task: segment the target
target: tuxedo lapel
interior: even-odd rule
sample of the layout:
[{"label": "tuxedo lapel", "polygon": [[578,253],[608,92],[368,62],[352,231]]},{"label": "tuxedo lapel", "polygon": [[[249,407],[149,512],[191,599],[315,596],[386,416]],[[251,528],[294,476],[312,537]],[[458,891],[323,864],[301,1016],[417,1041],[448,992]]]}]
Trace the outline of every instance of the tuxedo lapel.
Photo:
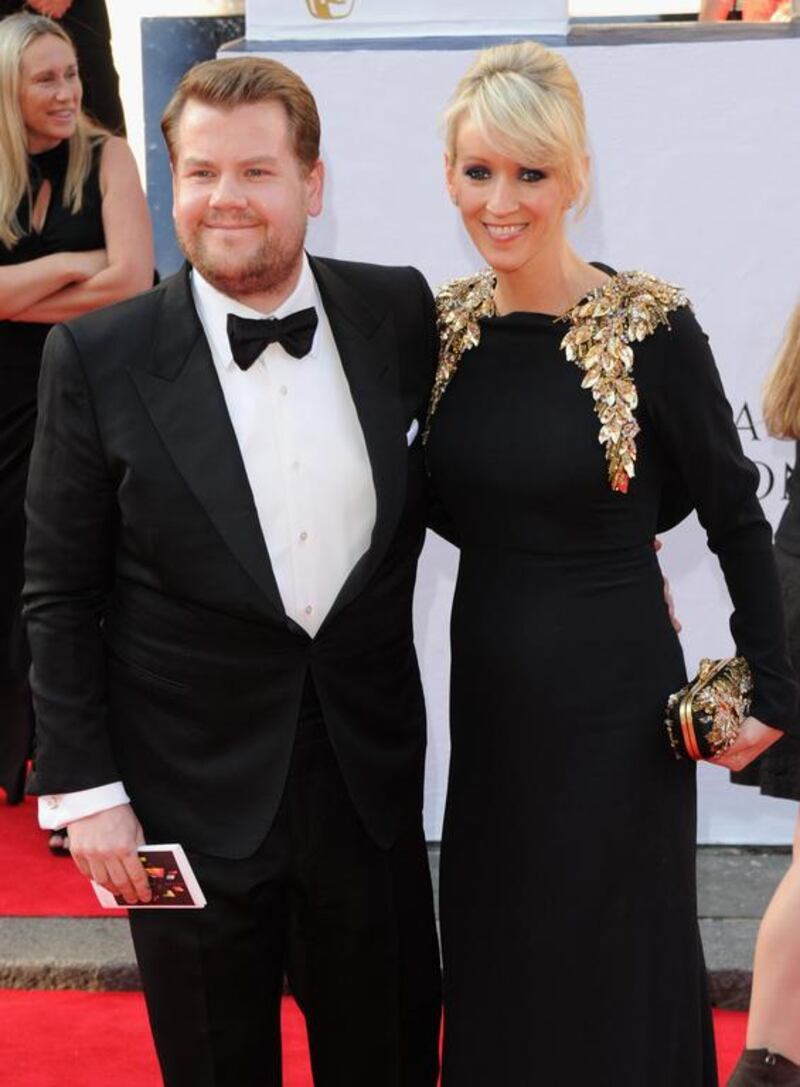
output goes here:
[{"label": "tuxedo lapel", "polygon": [[397,345],[391,314],[374,312],[333,266],[318,258],[309,258],[348,382],[364,437],[373,477],[377,504],[376,519],[369,547],[350,573],[323,624],[323,628],[337,612],[358,594],[382,559],[394,535],[402,509],[406,490],[407,454],[405,427],[398,390]]},{"label": "tuxedo lapel", "polygon": [[150,416],[175,465],[237,560],[261,591],[275,614],[286,617],[259,522],[246,473],[206,338],[193,304],[187,268],[166,282],[152,349],[141,368],[133,366],[129,371]]}]

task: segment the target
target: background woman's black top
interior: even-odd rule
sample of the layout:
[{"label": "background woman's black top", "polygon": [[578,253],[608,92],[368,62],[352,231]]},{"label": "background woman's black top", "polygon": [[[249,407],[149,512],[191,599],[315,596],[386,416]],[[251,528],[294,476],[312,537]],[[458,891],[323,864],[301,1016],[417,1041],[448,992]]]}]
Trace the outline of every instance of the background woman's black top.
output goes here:
[{"label": "background woman's black top", "polygon": [[795,462],[788,485],[788,501],[776,533],[775,540],[776,545],[789,554],[800,558],[800,443],[795,443]]},{"label": "background woman's black top", "polygon": [[[42,347],[51,325],[4,320],[0,322],[0,531],[0,783],[14,799],[21,798],[21,778],[31,742],[32,725],[27,676],[29,657],[22,627],[20,597],[23,582],[24,516],[24,492],[36,418],[36,395]],[[53,190],[41,233],[29,232],[10,251],[0,244],[0,264],[9,266],[60,252],[97,250],[105,247],[99,174],[101,143],[96,149],[92,168],[84,188],[82,210],[74,216],[61,202],[67,163],[68,148],[65,141],[51,150],[28,158],[33,199],[43,180],[48,179]],[[27,232],[29,225],[29,209],[27,196],[17,211],[22,226]]]},{"label": "background woman's black top", "polygon": [[[800,675],[800,445],[796,442],[795,465],[788,487],[788,502],[775,536],[775,553],[783,596],[789,651],[796,674]],[[800,732],[794,735],[787,734],[761,756],[742,771],[730,774],[732,781],[738,784],[758,786],[765,795],[800,801]]]},{"label": "background woman's black top", "polygon": [[[67,165],[68,147],[64,141],[52,150],[28,157],[33,201],[43,180],[49,180],[52,192],[46,218],[40,233],[30,232],[28,198],[24,198],[16,214],[26,235],[10,250],[0,245],[0,265],[18,264],[61,252],[81,252],[105,248],[102,220],[102,200],[99,177],[99,162],[102,143],[95,150],[95,161],[84,188],[82,210],[75,216],[61,201]],[[23,365],[30,370],[29,361],[37,367],[44,341],[51,326],[47,324],[0,321],[0,342],[3,354],[8,360],[24,360]]]}]

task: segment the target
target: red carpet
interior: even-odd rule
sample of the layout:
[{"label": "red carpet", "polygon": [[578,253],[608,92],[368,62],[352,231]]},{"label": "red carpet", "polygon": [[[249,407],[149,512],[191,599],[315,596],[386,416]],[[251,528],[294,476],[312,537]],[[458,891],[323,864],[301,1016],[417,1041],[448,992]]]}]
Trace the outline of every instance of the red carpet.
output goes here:
[{"label": "red carpet", "polygon": [[746,1013],[738,1012],[715,1010],[714,1019],[720,1083],[725,1084],[733,1068],[744,1045],[747,1019]]},{"label": "red carpet", "polygon": [[[70,1087],[106,1087],[110,1083],[142,1087],[160,1087],[160,1081],[141,994],[0,990],[0,1069],[5,1070],[15,1087],[55,1087],[66,1083]],[[294,1002],[287,998],[283,1008],[284,1087],[312,1087],[303,1020]],[[744,1013],[716,1012],[715,1019],[720,1066],[720,1082],[724,1085],[744,1040],[746,1017]]]},{"label": "red carpet", "polygon": [[[0,990],[0,1070],[14,1069],[14,1087],[54,1087],[63,1083],[73,1087],[103,1087],[110,1082],[129,1084],[133,1087],[159,1087],[160,1082],[141,995],[136,993],[104,993]],[[0,915],[41,916],[101,916],[125,911],[103,911],[97,903],[90,888],[69,858],[52,858],[46,847],[46,834],[37,827],[35,802],[30,799],[15,808],[0,801]],[[291,1000],[286,1000],[283,1019],[285,1087],[312,1087],[302,1015]],[[725,1083],[743,1043],[746,1019],[744,1013],[717,1011],[715,1017],[721,1084]]]},{"label": "red carpet", "polygon": [[124,914],[123,910],[105,910],[100,907],[88,882],[80,875],[71,858],[54,858],[47,849],[47,834],[38,827],[36,816],[36,803],[31,797],[19,806],[8,806],[0,789],[0,861],[0,915],[35,916],[103,916]]},{"label": "red carpet", "polygon": [[[110,1083],[130,1087],[160,1087],[161,1083],[142,998],[139,993],[95,993],[89,992],[0,990],[0,1076],[7,1075],[2,1081],[22,1087],[105,1087]],[[285,1000],[283,1009],[284,1087],[312,1087],[302,1015],[291,1000]]]}]

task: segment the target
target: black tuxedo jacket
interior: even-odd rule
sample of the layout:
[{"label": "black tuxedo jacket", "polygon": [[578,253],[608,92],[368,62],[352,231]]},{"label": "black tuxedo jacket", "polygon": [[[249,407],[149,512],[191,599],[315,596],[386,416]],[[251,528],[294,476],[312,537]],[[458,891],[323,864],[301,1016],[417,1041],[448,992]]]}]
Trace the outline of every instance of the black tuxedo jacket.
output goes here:
[{"label": "black tuxedo jacket", "polygon": [[377,516],[370,547],[350,574],[314,640],[285,615],[223,395],[191,295],[187,268],[144,295],[54,328],[45,347],[40,388],[39,419],[28,484],[25,610],[33,658],[32,681],[37,719],[37,751],[30,793],[63,793],[122,779],[149,840],[176,840],[197,851],[234,858],[251,854],[267,834],[282,794],[306,675],[311,672],[337,759],[361,818],[375,840],[388,847],[405,824],[420,819],[425,741],[424,705],[412,637],[412,590],[425,527],[426,484],[420,438],[407,445],[409,426],[424,419],[436,361],[435,313],[429,289],[418,271],[312,258],[312,265],[364,433],[377,495]]}]

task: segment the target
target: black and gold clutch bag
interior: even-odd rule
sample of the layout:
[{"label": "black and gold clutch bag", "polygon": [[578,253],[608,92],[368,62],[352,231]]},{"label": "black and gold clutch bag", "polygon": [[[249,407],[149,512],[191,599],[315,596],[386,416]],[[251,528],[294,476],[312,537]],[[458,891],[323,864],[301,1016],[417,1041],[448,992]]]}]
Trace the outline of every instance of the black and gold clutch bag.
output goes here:
[{"label": "black and gold clutch bag", "polygon": [[681,690],[672,694],[668,699],[665,722],[670,743],[675,757],[696,760],[711,759],[724,753],[735,743],[744,720],[748,715],[752,693],[752,676],[746,660],[742,657],[732,657],[719,660],[703,659],[700,663],[697,676]]}]

